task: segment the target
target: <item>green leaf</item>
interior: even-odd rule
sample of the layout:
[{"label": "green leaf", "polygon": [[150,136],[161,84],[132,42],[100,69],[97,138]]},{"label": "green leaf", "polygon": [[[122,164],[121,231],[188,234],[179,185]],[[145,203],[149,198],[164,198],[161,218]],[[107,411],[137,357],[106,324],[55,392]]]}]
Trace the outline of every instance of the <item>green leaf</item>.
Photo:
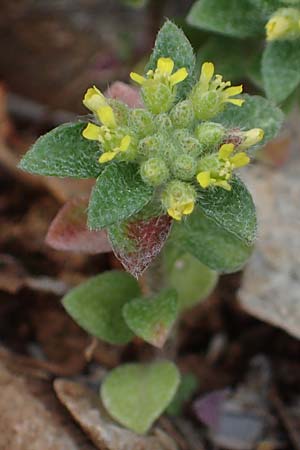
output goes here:
[{"label": "green leaf", "polygon": [[255,6],[260,12],[266,16],[266,18],[275,11],[279,8],[282,7],[282,2],[279,0],[249,0],[251,4]]},{"label": "green leaf", "polygon": [[178,28],[175,24],[168,20],[167,20],[160,30],[157,36],[152,54],[146,68],[146,72],[150,69],[156,69],[157,60],[161,57],[169,57],[173,59],[174,63],[174,71],[184,67],[188,70],[189,76],[182,82],[177,85],[178,98],[185,98],[187,94],[195,83],[195,57],[193,49],[190,43],[181,29]]},{"label": "green leaf", "polygon": [[245,263],[253,250],[253,246],[248,245],[234,235],[221,228],[211,219],[205,216],[198,206],[195,211],[182,223],[178,224],[174,224],[171,236],[173,242],[184,251],[189,253],[200,260],[203,264],[216,271],[229,273],[239,270]]},{"label": "green leaf", "polygon": [[98,161],[100,150],[99,144],[94,141],[90,141],[82,137],[82,132],[86,125],[83,123],[67,123],[56,128],[39,138],[31,148],[25,155],[20,162],[19,167],[24,170],[36,174],[50,176],[84,178],[96,178],[102,170],[102,168]]},{"label": "green leaf", "polygon": [[263,97],[257,96],[251,96],[247,94],[240,96],[245,99],[245,103],[240,107],[233,105],[228,105],[225,110],[214,119],[214,121],[218,122],[229,128],[240,128],[246,130],[253,128],[262,128],[264,131],[264,139],[259,144],[260,147],[277,135],[281,127],[284,117],[282,111],[271,102]]},{"label": "green leaf", "polygon": [[168,336],[177,315],[178,304],[176,291],[171,289],[160,292],[160,293],[154,297],[148,298],[138,298],[131,301],[124,306],[123,313],[125,320],[129,328],[138,336],[155,346],[161,348],[164,344]]},{"label": "green leaf", "polygon": [[198,0],[193,5],[188,15],[187,20],[190,25],[206,30],[240,38],[250,37],[254,36],[255,37],[263,32],[263,21],[257,9],[247,0]]},{"label": "green leaf", "polygon": [[111,271],[94,277],[74,288],[62,299],[63,305],[72,318],[85,330],[92,335],[112,344],[124,344],[130,341],[133,336],[133,334],[124,321],[122,314],[122,309],[126,302],[140,295],[140,291],[139,286],[135,279],[125,272]]},{"label": "green leaf", "polygon": [[264,52],[262,60],[262,71],[265,90],[268,97],[277,103],[283,102],[297,87],[300,83],[300,39],[292,41],[275,41],[268,43]]},{"label": "green leaf", "polygon": [[[178,294],[178,299],[179,309],[182,310],[193,307],[196,304],[207,297],[214,288],[218,280],[218,275],[216,271],[210,269],[189,253],[183,253],[181,252],[174,258],[169,253],[174,253],[173,246],[169,245],[166,251],[166,258],[168,259],[173,258],[173,263],[167,262],[167,269],[166,278],[167,282],[171,287],[175,288]],[[173,249],[170,251],[170,247]]]},{"label": "green leaf", "polygon": [[180,376],[176,367],[172,362],[166,361],[152,363],[148,365],[140,364],[126,364],[111,371],[104,381],[101,387],[101,397],[104,405],[113,418],[123,425],[139,434],[143,434],[147,432],[153,423],[160,415],[169,404],[177,390],[180,380]]},{"label": "green leaf", "polygon": [[[211,36],[199,50],[197,54],[197,66],[200,68],[204,62],[210,61],[214,62],[216,73],[221,74],[224,78],[226,80],[234,81],[243,79],[245,72],[249,56],[251,53],[251,46],[243,41],[238,41],[233,38],[215,35],[217,36]],[[248,56],[247,61],[244,56],[246,51]]]},{"label": "green leaf", "polygon": [[121,163],[119,164],[109,164],[104,170],[98,178],[91,195],[88,212],[88,226],[94,230],[101,229],[113,224],[127,219],[139,211],[151,200],[153,192],[152,188],[144,183],[140,177],[138,167],[132,164]]},{"label": "green leaf", "polygon": [[214,220],[220,227],[236,236],[250,246],[255,241],[256,237],[257,224],[255,207],[251,195],[244,184],[239,178],[235,177],[231,183],[232,189],[228,191],[219,187],[212,189],[202,190],[199,202],[199,206],[206,216]]},{"label": "green leaf", "polygon": [[190,400],[198,388],[198,380],[196,376],[192,373],[187,373],[182,375],[180,384],[177,391],[172,401],[166,409],[166,413],[171,416],[180,416],[183,412],[183,408],[185,403]]}]

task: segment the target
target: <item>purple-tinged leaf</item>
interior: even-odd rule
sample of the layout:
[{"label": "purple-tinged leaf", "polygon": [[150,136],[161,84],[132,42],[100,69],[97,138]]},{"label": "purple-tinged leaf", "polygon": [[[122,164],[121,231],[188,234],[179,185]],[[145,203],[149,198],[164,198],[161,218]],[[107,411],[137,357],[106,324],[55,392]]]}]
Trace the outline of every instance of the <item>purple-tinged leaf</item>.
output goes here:
[{"label": "purple-tinged leaf", "polygon": [[90,231],[86,226],[87,219],[88,197],[86,196],[71,199],[60,210],[50,225],[46,238],[46,243],[51,247],[57,250],[70,251],[92,254],[110,252],[111,248],[105,231]]},{"label": "purple-tinged leaf", "polygon": [[109,237],[113,250],[115,254],[127,271],[137,278],[142,274],[152,261],[160,252],[170,232],[172,220],[169,216],[165,215],[157,217],[153,217],[149,219],[139,220],[132,222],[125,222],[121,224],[115,225],[109,228]]},{"label": "purple-tinged leaf", "polygon": [[229,389],[225,389],[221,390],[217,390],[209,393],[197,399],[194,403],[193,408],[197,418],[203,423],[207,426],[212,429],[217,429],[219,425],[221,415],[221,411],[222,407],[226,400],[230,391]]}]

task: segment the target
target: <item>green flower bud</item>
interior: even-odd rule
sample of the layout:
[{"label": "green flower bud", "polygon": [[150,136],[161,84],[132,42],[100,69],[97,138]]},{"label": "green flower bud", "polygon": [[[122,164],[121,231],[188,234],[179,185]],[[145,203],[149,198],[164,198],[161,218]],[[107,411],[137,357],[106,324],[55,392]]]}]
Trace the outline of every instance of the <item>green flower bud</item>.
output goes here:
[{"label": "green flower bud", "polygon": [[189,155],[185,154],[181,154],[181,155],[175,158],[172,162],[172,171],[175,177],[185,181],[191,180],[194,176],[196,172],[197,164],[197,163],[196,159]]},{"label": "green flower bud", "polygon": [[143,139],[139,141],[138,148],[139,153],[144,156],[148,157],[153,156],[157,153],[158,150],[161,146],[161,139],[159,135],[157,134],[153,134],[155,135],[148,136]]},{"label": "green flower bud", "polygon": [[108,104],[112,107],[116,122],[120,125],[125,126],[128,124],[129,116],[129,110],[128,106],[124,104],[124,103],[114,99],[108,99]]},{"label": "green flower bud", "polygon": [[168,112],[171,108],[174,102],[176,94],[174,90],[169,86],[157,80],[149,80],[142,87],[142,95],[144,102],[146,106],[152,113],[157,114]]},{"label": "green flower bud", "polygon": [[157,157],[153,157],[144,162],[141,166],[140,170],[141,176],[144,182],[153,186],[158,186],[166,182],[169,177],[169,171],[167,166],[162,159]]},{"label": "green flower bud", "polygon": [[135,131],[139,136],[144,137],[150,135],[152,135],[155,131],[156,127],[155,126],[153,115],[148,111],[144,109],[140,108],[135,108],[137,109],[132,109],[130,113],[130,125]]},{"label": "green flower bud", "polygon": [[196,88],[193,93],[191,98],[194,109],[195,116],[199,120],[210,120],[218,114],[223,111],[224,105],[221,91],[213,90],[205,92],[202,92],[202,90]]},{"label": "green flower bud", "polygon": [[195,130],[195,136],[206,152],[210,150],[211,152],[217,149],[221,143],[226,133],[226,129],[220,124],[212,122],[204,122],[197,126]]},{"label": "green flower bud", "polygon": [[157,127],[164,131],[167,131],[172,129],[173,127],[172,122],[168,114],[164,113],[163,113],[156,116],[156,123]]},{"label": "green flower bud", "polygon": [[218,157],[218,153],[213,153],[215,154],[208,155],[198,161],[197,168],[197,172],[208,171],[218,171],[220,167],[220,161]]},{"label": "green flower bud", "polygon": [[174,133],[174,137],[177,143],[178,147],[180,147],[180,153],[184,153],[190,156],[195,158],[199,156],[204,152],[204,148],[203,147],[196,138],[193,137],[188,130],[185,130],[181,129],[183,130],[179,130]]},{"label": "green flower bud", "polygon": [[185,215],[192,214],[196,200],[196,192],[193,186],[189,184],[178,180],[169,182],[162,194],[161,198],[163,207],[167,211],[170,216],[176,220],[181,220],[182,216]]},{"label": "green flower bud", "polygon": [[170,113],[170,116],[174,126],[178,128],[182,128],[191,127],[195,119],[195,116],[193,106],[190,100],[185,100],[181,102],[176,104],[173,108]]}]

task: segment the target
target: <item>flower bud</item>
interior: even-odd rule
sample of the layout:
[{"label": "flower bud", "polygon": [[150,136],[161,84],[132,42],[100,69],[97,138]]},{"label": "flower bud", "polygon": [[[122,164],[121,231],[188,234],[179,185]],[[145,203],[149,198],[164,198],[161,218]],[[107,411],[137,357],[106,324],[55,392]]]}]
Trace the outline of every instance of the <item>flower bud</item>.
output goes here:
[{"label": "flower bud", "polygon": [[142,96],[145,104],[148,109],[154,114],[159,114],[164,112],[168,112],[171,108],[174,102],[176,94],[174,90],[169,86],[165,84],[158,80],[147,80],[149,81],[142,86]]},{"label": "flower bud", "polygon": [[185,181],[190,180],[195,176],[197,164],[196,159],[189,155],[185,154],[181,154],[181,155],[176,157],[172,162],[172,171],[175,177]]},{"label": "flower bud", "polygon": [[208,92],[202,92],[202,90],[196,88],[193,93],[191,98],[194,109],[195,116],[199,120],[210,120],[218,114],[223,111],[224,107],[224,102],[223,104],[221,93],[216,90],[206,91]]},{"label": "flower bud", "polygon": [[232,141],[229,141],[233,143],[234,143],[236,148],[240,150],[244,150],[256,145],[257,144],[262,141],[262,140],[264,136],[264,131],[259,128],[255,128],[247,131],[237,131],[235,135],[240,139],[240,143],[236,143]]},{"label": "flower bud", "polygon": [[138,148],[139,153],[144,156],[148,157],[153,156],[158,152],[161,146],[161,140],[160,135],[157,134],[153,134],[155,135],[148,136],[143,139],[139,141]]},{"label": "flower bud", "polygon": [[130,113],[130,125],[136,132],[139,136],[144,137],[153,134],[155,131],[155,125],[153,115],[148,111],[144,109],[140,108],[135,108],[137,109],[132,109]]},{"label": "flower bud", "polygon": [[184,101],[177,103],[173,108],[170,113],[170,115],[173,125],[177,128],[184,128],[191,127],[195,119],[195,117],[192,103],[188,100],[184,100]]},{"label": "flower bud", "polygon": [[171,120],[168,114],[164,113],[163,113],[156,116],[156,126],[160,129],[164,131],[171,130],[173,127]]},{"label": "flower bud", "polygon": [[174,138],[177,144],[180,149],[180,153],[184,153],[191,156],[195,158],[199,156],[203,153],[204,149],[203,147],[197,139],[190,134],[189,130],[183,129],[179,130],[176,130],[174,134]]},{"label": "flower bud", "polygon": [[144,162],[141,166],[140,170],[141,176],[144,182],[153,186],[158,186],[166,182],[169,177],[169,171],[167,166],[161,158],[157,157],[153,157]]},{"label": "flower bud", "polygon": [[117,124],[119,125],[126,126],[128,123],[129,114],[129,110],[128,106],[124,104],[124,103],[114,99],[108,99],[108,103],[111,107],[113,110],[114,116]]},{"label": "flower bud", "polygon": [[177,180],[175,181],[171,181],[166,187],[162,194],[161,198],[163,206],[167,211],[170,216],[176,220],[181,220],[182,216],[185,215],[192,214],[196,200],[196,192],[193,186],[189,184],[182,181]]},{"label": "flower bud", "polygon": [[292,8],[281,8],[274,13],[271,17],[266,25],[267,41],[277,40],[292,40],[300,37],[300,9]]},{"label": "flower bud", "polygon": [[213,151],[219,146],[223,139],[226,131],[224,127],[220,124],[212,122],[204,122],[197,126],[195,130],[195,135],[198,141],[204,148],[205,152],[209,151]]}]

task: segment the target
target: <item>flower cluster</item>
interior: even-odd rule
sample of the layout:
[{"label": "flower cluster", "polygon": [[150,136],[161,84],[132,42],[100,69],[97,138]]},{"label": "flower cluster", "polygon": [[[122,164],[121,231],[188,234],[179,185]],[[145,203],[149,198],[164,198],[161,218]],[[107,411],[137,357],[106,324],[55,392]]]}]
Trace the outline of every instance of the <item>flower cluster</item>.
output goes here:
[{"label": "flower cluster", "polygon": [[98,141],[102,151],[99,161],[102,165],[113,160],[132,162],[138,165],[142,180],[153,187],[155,194],[159,197],[163,210],[176,220],[181,220],[183,216],[191,214],[202,189],[219,187],[227,190],[231,190],[231,179],[235,170],[246,165],[251,161],[246,151],[263,139],[263,130],[255,129],[244,131],[238,129],[230,130],[211,120],[230,103],[238,107],[242,106],[244,100],[235,96],[242,94],[242,86],[231,86],[231,82],[225,82],[220,75],[214,75],[214,65],[208,62],[203,64],[199,80],[185,99],[178,102],[178,85],[188,77],[188,70],[182,67],[175,70],[172,58],[158,58],[156,69],[148,71],[145,77],[132,72],[130,77],[140,85],[145,108],[131,109],[116,100],[106,99],[96,87],[89,88],[82,103],[93,113],[93,119],[83,131],[83,136],[87,139]]}]

